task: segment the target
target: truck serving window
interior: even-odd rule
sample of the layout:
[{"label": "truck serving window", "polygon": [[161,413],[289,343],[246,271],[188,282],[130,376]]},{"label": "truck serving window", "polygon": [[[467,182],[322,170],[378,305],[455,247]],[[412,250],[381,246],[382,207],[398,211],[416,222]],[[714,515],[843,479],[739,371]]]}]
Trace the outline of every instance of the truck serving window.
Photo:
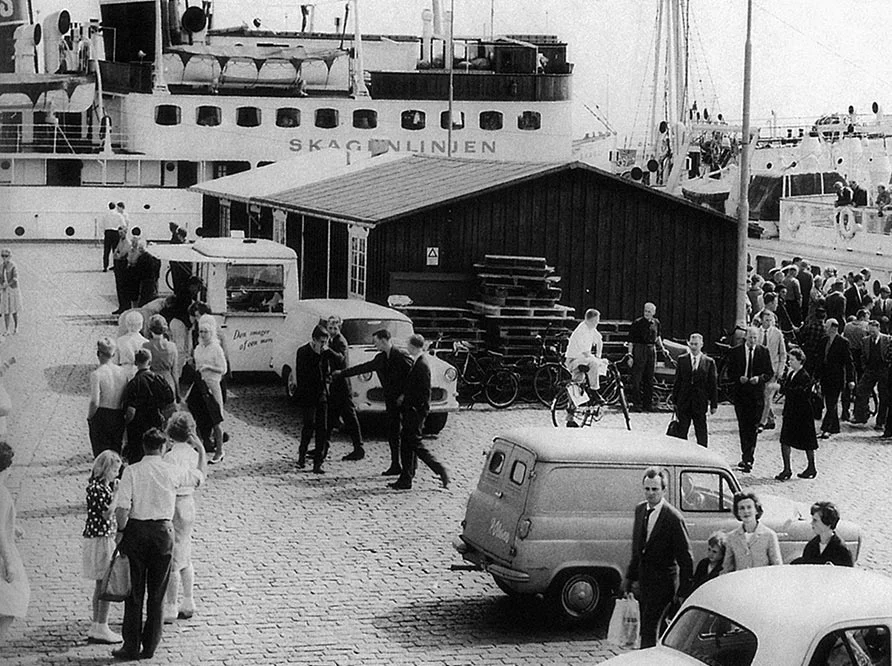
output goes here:
[{"label": "truck serving window", "polygon": [[226,285],[227,311],[234,312],[283,312],[284,282],[284,267],[280,265],[258,264],[244,264],[228,266]]}]

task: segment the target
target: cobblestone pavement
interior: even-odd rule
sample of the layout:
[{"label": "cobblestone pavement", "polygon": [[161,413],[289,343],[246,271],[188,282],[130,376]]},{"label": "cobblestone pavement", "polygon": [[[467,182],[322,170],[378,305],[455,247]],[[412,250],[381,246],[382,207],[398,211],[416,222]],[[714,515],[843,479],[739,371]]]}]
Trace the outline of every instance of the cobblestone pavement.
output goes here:
[{"label": "cobblestone pavement", "polygon": [[[548,423],[546,411],[527,407],[499,412],[477,408],[454,415],[432,448],[454,475],[453,485],[445,492],[432,475],[421,470],[413,492],[390,492],[379,473],[387,465],[380,435],[370,437],[367,459],[356,463],[340,462],[349,445],[337,436],[327,474],[322,478],[295,468],[297,423],[278,386],[254,379],[233,386],[228,404],[230,441],[225,463],[212,469],[207,483],[199,492],[194,550],[198,607],[194,618],[166,628],[155,662],[175,664],[510,664],[597,663],[617,652],[603,640],[604,625],[568,631],[549,622],[540,603],[516,604],[504,597],[485,574],[449,571],[460,560],[450,547],[493,434],[515,425]],[[26,308],[20,334],[0,341],[0,357],[18,357],[5,379],[15,404],[9,435],[17,454],[9,482],[26,535],[19,542],[31,582],[32,600],[27,620],[15,622],[9,642],[0,648],[1,664],[108,664],[110,648],[86,644],[91,583],[80,577],[80,544],[85,511],[83,500],[90,462],[86,423],[87,376],[94,363],[94,340],[112,329],[113,277],[97,271],[100,250],[92,246],[15,244],[12,255],[19,267]],[[845,434],[823,445],[818,453],[819,478],[811,481],[774,482],[781,465],[776,430],[760,440],[754,473],[742,479],[746,486],[800,500],[834,499],[845,517],[861,523],[865,537],[860,565],[889,573],[892,566],[892,541],[883,535],[873,493],[886,485],[892,449],[871,430],[844,426]],[[711,421],[712,447],[733,463],[738,459],[733,409],[724,405]],[[669,415],[634,415],[634,429],[663,431]],[[620,426],[620,418],[609,414],[599,427]],[[122,606],[115,604],[110,618],[119,629]]]}]

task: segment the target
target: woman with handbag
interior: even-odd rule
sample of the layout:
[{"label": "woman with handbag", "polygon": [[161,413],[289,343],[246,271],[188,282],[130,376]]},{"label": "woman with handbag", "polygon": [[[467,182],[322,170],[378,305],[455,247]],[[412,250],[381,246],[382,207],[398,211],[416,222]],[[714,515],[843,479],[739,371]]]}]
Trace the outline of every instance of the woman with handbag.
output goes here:
[{"label": "woman with handbag", "polygon": [[14,456],[12,448],[4,441],[0,441],[0,642],[3,641],[15,617],[25,618],[30,598],[30,588],[21,557],[17,549],[15,540],[22,535],[16,525],[14,504],[11,496],[4,484]]},{"label": "woman with handbag", "polygon": [[114,539],[116,531],[113,516],[115,494],[122,462],[120,455],[112,450],[103,450],[94,461],[91,475],[86,491],[87,516],[83,536],[83,555],[82,559],[83,575],[88,579],[95,581],[92,603],[92,624],[87,636],[88,642],[106,644],[119,643],[123,641],[122,636],[112,631],[108,625],[109,602],[101,600],[103,582],[108,570],[115,547]]},{"label": "woman with handbag", "polygon": [[792,347],[788,353],[790,366],[783,389],[785,400],[780,438],[783,470],[775,476],[775,480],[786,481],[792,477],[791,462],[791,448],[805,451],[807,458],[807,468],[797,475],[800,478],[810,479],[817,475],[814,452],[818,447],[812,402],[813,381],[803,366],[806,359],[805,353],[799,347]]}]

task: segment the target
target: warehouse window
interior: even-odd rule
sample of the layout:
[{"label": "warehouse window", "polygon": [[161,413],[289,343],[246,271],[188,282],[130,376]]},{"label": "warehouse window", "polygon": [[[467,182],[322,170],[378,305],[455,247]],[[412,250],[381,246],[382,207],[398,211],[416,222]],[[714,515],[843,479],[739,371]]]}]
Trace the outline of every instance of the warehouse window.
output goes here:
[{"label": "warehouse window", "polygon": [[367,247],[368,229],[357,225],[350,225],[348,230],[349,242],[349,259],[348,294],[349,298],[365,299],[366,293],[367,265]]}]

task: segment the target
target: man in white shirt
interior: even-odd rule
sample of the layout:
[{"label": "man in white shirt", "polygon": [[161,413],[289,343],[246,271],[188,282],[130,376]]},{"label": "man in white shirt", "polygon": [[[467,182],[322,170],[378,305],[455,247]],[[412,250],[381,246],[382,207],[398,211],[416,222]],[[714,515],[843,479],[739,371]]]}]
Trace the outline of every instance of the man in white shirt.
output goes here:
[{"label": "man in white shirt", "polygon": [[103,272],[108,271],[109,261],[109,257],[114,251],[119,241],[118,228],[124,222],[124,218],[118,211],[115,202],[108,202],[108,211],[102,216],[100,225],[103,231]]},{"label": "man in white shirt", "polygon": [[[163,623],[163,601],[169,578],[174,536],[173,521],[177,489],[183,486],[197,487],[204,479],[206,460],[204,449],[196,439],[193,446],[199,455],[198,469],[189,469],[172,465],[162,459],[167,439],[159,429],[151,428],[143,437],[144,456],[141,461],[125,468],[119,487],[115,511],[120,539],[119,543],[120,551],[129,558],[132,592],[125,602],[122,631],[124,642],[122,647],[112,652],[114,658],[121,660],[151,659],[161,639]],[[146,619],[143,625],[142,616],[143,602],[146,597]]]},{"label": "man in white shirt", "polygon": [[565,365],[571,374],[574,381],[580,381],[582,377],[581,367],[585,365],[591,388],[599,389],[599,374],[603,345],[603,337],[597,329],[600,319],[600,311],[593,309],[589,309],[585,311],[584,319],[576,328],[570,336],[565,356]]},{"label": "man in white shirt", "polygon": [[776,324],[776,316],[774,312],[766,311],[762,315],[759,333],[759,344],[768,349],[774,374],[772,378],[764,384],[764,403],[763,410],[757,432],[775,428],[775,416],[772,407],[774,397],[780,387],[780,377],[784,375],[787,358],[787,351],[783,334]]}]

